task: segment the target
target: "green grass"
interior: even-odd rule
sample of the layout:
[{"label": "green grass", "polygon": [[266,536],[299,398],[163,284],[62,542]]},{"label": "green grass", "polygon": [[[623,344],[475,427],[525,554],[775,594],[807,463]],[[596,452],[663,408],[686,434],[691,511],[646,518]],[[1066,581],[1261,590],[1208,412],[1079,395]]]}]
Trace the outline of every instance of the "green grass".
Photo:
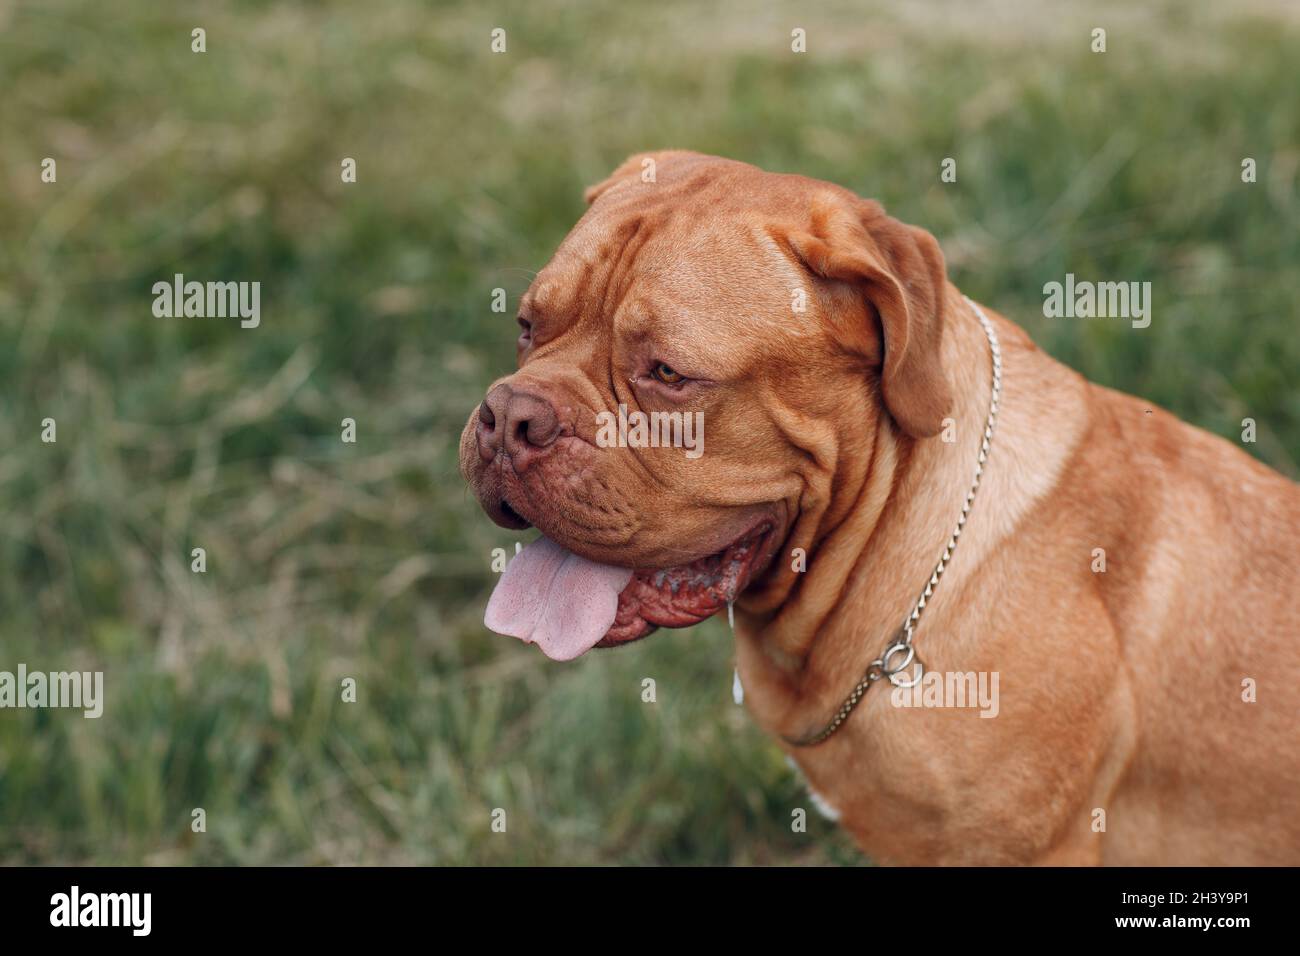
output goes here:
[{"label": "green grass", "polygon": [[[1251,453],[1293,477],[1300,459],[1300,352],[1295,303],[1300,257],[1300,24],[1284,3],[1101,5],[848,5],[656,5],[339,3],[105,4],[67,1],[0,6],[0,669],[103,669],[109,698],[98,722],[60,711],[0,711],[0,861],[131,863],[835,863],[861,861],[844,837],[814,814],[805,834],[790,831],[791,810],[810,803],[778,751],[731,702],[730,636],[718,621],[562,666],[482,628],[491,550],[516,540],[482,516],[456,473],[458,431],[487,382],[512,365],[512,321],[489,310],[493,287],[517,297],[582,210],[581,191],[633,151],[672,145],[839,181],[936,233],[963,290],[1020,321],[1044,347],[1095,380],[1144,396],[1234,440],[1246,415],[1260,426]],[[1153,282],[1153,326],[1043,319],[1041,285],[1070,271],[1082,278]],[[262,327],[245,332],[233,321],[154,319],[150,286],[178,271],[190,278],[262,281]],[[507,28],[509,53],[489,55],[488,31]],[[1109,52],[1089,53],[1088,32],[1107,25]],[[808,29],[809,54],[789,53],[791,27]],[[958,183],[939,183],[939,161],[958,159]],[[58,183],[39,182],[42,157],[58,159]],[[209,573],[190,573],[189,551],[207,549]],[[339,182],[342,157],[357,159],[358,183]],[[1244,156],[1258,159],[1259,182],[1240,183]],[[207,29],[207,54],[190,53],[192,27]],[[338,440],[343,417],[358,421],[357,444]],[[340,701],[340,680],[357,678],[358,703]],[[57,419],[57,444],[39,441],[43,418]],[[192,808],[207,810],[208,832],[190,832]],[[656,679],[658,703],[641,703],[642,679]],[[507,810],[507,833],[490,831],[495,807]]]}]

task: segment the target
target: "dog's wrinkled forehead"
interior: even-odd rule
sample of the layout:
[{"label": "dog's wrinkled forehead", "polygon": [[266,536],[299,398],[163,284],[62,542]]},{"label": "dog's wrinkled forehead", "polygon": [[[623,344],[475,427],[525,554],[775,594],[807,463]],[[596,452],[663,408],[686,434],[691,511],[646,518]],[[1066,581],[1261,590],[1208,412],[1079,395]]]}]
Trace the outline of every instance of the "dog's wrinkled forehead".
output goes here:
[{"label": "dog's wrinkled forehead", "polygon": [[693,192],[667,191],[660,197],[650,192],[598,201],[575,227],[529,289],[520,306],[524,319],[554,326],[552,333],[582,325],[594,333],[691,338],[701,348],[711,341],[737,348],[763,332],[800,334],[800,303],[813,295],[812,280],[781,247],[765,217],[737,205],[713,203],[703,190]]}]

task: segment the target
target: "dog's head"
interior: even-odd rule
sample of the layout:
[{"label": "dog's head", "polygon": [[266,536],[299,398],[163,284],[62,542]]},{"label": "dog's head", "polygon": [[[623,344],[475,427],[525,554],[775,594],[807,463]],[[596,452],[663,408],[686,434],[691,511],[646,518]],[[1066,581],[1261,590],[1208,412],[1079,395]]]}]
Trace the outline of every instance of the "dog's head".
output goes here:
[{"label": "dog's head", "polygon": [[888,218],[878,205],[830,184],[693,153],[672,151],[632,157],[586,195],[590,207],[520,301],[517,372],[495,382],[464,428],[460,448],[461,471],[494,522],[511,529],[536,526],[545,537],[512,560],[489,605],[487,623],[492,629],[538,643],[557,660],[639,638],[658,626],[685,627],[713,614],[745,592],[757,610],[765,606],[760,593],[785,593],[792,585],[794,547],[810,548],[853,504],[840,492],[867,463],[883,428],[895,442],[933,436],[948,411],[952,391],[938,357],[945,283],[943,259],[931,235]]}]

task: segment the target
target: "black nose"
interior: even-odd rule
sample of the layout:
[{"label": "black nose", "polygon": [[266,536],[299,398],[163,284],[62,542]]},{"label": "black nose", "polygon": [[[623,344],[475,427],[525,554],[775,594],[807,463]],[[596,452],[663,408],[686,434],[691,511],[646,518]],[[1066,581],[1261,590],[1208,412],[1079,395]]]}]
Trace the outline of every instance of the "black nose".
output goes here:
[{"label": "black nose", "polygon": [[502,382],[491,390],[480,407],[476,434],[480,455],[487,461],[492,461],[504,450],[516,472],[524,472],[559,437],[561,429],[558,416],[553,405],[547,400],[535,394],[516,390]]}]

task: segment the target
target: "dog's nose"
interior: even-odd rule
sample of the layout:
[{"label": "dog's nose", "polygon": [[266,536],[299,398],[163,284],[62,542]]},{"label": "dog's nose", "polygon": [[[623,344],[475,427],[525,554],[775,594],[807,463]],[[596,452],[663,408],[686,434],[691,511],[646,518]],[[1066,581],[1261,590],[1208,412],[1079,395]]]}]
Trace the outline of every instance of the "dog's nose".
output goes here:
[{"label": "dog's nose", "polygon": [[480,407],[477,438],[480,455],[487,461],[492,461],[503,449],[510,458],[515,472],[524,472],[544,450],[554,443],[561,431],[558,415],[550,402],[534,394],[514,390],[503,382],[491,390]]}]

